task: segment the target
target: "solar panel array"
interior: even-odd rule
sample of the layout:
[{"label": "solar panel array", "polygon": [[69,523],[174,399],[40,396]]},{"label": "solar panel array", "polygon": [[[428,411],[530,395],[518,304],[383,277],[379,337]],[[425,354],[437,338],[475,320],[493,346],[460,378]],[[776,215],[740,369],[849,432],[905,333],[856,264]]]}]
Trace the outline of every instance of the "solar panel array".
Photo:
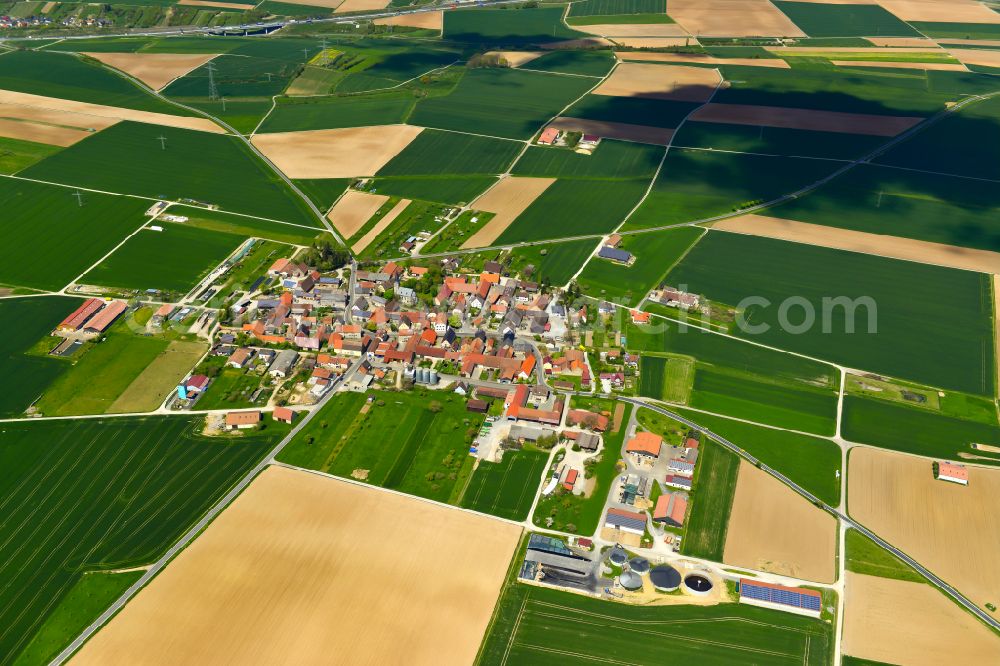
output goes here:
[{"label": "solar panel array", "polygon": [[821,597],[807,594],[788,588],[775,588],[760,586],[746,582],[742,582],[740,588],[741,596],[761,601],[791,606],[817,612],[821,610]]}]

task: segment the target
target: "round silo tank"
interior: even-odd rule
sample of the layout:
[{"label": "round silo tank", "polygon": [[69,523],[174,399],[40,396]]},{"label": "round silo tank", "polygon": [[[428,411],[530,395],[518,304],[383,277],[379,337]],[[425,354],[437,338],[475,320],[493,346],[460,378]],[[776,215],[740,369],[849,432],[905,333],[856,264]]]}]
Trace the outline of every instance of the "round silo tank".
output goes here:
[{"label": "round silo tank", "polygon": [[429,373],[429,384],[437,384],[439,380],[439,376],[437,370],[431,370]]}]

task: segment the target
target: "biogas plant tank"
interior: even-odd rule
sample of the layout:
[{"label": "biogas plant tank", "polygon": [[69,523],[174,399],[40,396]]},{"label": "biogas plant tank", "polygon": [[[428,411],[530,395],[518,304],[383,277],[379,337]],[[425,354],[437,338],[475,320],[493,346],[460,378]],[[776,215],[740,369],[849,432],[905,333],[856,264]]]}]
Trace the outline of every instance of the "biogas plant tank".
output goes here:
[{"label": "biogas plant tank", "polygon": [[684,578],[684,583],[685,591],[691,594],[702,596],[708,594],[713,589],[713,584],[707,577],[697,574],[691,574]]}]

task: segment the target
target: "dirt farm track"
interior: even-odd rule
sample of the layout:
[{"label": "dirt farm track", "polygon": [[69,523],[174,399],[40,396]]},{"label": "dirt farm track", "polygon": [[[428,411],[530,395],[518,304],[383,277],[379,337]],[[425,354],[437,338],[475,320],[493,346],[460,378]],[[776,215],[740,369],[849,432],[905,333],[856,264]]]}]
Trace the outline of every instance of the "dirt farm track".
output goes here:
[{"label": "dirt farm track", "polygon": [[864,447],[855,447],[850,452],[848,482],[848,509],[852,517],[947,581],[979,606],[1000,601],[1000,572],[996,559],[1000,546],[1000,516],[996,509],[996,499],[1000,494],[1000,470],[969,467],[969,486],[963,486],[933,479],[931,459]]},{"label": "dirt farm track", "polygon": [[343,664],[469,664],[474,660],[522,530],[515,525],[407,497],[291,469],[270,467],[155,579],[77,654],[73,664]]}]

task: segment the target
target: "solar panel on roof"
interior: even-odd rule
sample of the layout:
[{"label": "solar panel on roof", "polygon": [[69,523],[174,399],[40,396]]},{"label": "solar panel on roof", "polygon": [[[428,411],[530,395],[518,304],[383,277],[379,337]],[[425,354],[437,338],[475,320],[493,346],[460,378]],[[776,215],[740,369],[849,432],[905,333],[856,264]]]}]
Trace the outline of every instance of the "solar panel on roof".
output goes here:
[{"label": "solar panel on roof", "polygon": [[756,585],[752,583],[742,582],[740,588],[741,595],[746,598],[816,611],[821,611],[821,597],[811,594],[807,594],[788,588],[775,588]]}]

